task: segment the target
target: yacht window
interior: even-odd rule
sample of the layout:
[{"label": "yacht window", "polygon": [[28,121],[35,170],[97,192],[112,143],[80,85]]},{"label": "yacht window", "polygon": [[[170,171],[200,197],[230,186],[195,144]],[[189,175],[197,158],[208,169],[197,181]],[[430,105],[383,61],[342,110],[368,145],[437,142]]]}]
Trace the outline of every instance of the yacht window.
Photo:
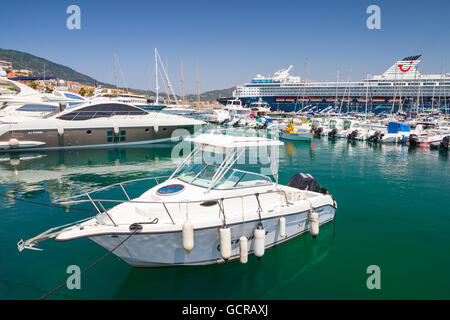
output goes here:
[{"label": "yacht window", "polygon": [[26,104],[17,109],[17,111],[34,111],[38,112],[49,111],[54,111],[58,108],[55,106],[46,105],[30,104]]},{"label": "yacht window", "polygon": [[99,105],[88,106],[71,112],[60,116],[59,119],[64,120],[85,120],[94,118],[105,117],[109,117],[117,115],[142,115],[147,114],[147,112],[139,108],[123,104],[97,104]]},{"label": "yacht window", "polygon": [[68,93],[64,93],[64,94],[67,98],[79,100],[83,100],[85,99],[81,97],[73,94]]}]

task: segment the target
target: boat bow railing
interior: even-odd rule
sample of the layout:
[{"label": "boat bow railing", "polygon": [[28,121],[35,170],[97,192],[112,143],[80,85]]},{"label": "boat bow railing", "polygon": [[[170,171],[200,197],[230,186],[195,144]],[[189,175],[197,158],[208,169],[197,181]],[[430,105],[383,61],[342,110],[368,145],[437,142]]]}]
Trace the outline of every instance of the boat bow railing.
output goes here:
[{"label": "boat bow railing", "polygon": [[[125,188],[126,184],[140,181],[153,180],[158,184],[163,179],[170,176],[159,176],[157,177],[150,177],[130,180],[95,189],[78,195],[54,200],[53,203],[63,205],[87,203],[91,203],[98,213],[95,217],[101,214],[105,214],[111,221],[114,226],[118,228],[118,225],[109,214],[103,204],[106,203],[120,204],[125,203],[148,204],[158,204],[163,206],[173,225],[176,224],[171,215],[167,207],[168,204],[183,204],[187,206],[199,203],[212,202],[223,205],[223,200],[238,199],[244,200],[249,197],[256,197],[260,209],[259,196],[266,194],[271,194],[275,193],[280,194],[285,201],[286,206],[292,205],[288,198],[286,191],[282,189],[275,183],[273,189],[261,192],[257,192],[249,194],[212,198],[197,200],[165,201],[152,201],[131,199]],[[18,250],[23,252],[23,249],[42,250],[42,249],[34,247],[41,242],[48,239],[57,237],[62,232],[66,231],[68,228],[76,226],[83,222],[90,220],[92,216],[84,219],[60,226],[52,228],[36,236],[25,241],[21,239],[17,244]],[[94,193],[107,190],[115,187],[120,187],[127,200],[107,199],[100,199],[93,197]],[[225,212],[219,210],[219,218],[222,213],[225,222]],[[88,199],[80,199],[85,196]],[[131,223],[136,225],[136,222]]]}]

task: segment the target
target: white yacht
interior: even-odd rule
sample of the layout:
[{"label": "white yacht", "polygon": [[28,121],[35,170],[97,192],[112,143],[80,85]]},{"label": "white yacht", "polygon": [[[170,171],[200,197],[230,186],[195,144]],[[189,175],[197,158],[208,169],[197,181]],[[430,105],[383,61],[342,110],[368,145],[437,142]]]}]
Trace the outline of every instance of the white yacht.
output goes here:
[{"label": "white yacht", "polygon": [[234,100],[229,100],[223,109],[227,111],[231,114],[237,116],[241,116],[250,115],[252,111],[250,108],[245,108],[242,104],[241,100],[237,99],[232,99]]},{"label": "white yacht", "polygon": [[57,110],[40,118],[19,115],[15,116],[5,116],[0,118],[0,150],[13,151],[19,151],[29,149],[45,149],[74,148],[111,147],[161,142],[191,134],[203,125],[203,121],[178,116],[146,111],[130,104],[95,101],[89,101],[74,107],[63,110]]},{"label": "white yacht", "polygon": [[[83,97],[74,93],[67,91],[62,87],[58,87],[53,93],[41,93],[20,82],[7,79],[6,76],[1,76],[2,72],[0,70],[0,83],[4,86],[11,88],[9,92],[4,94],[0,94],[0,117],[13,116],[42,117],[52,112],[58,111],[78,105],[86,101]],[[63,81],[59,80],[57,84],[61,84]]]},{"label": "white yacht", "polygon": [[[195,148],[166,181],[158,184],[135,199],[130,199],[126,191],[127,186],[123,183],[113,186],[122,188],[125,200],[114,199],[110,201],[96,198],[93,192],[56,201],[67,205],[90,201],[98,211],[97,216],[57,228],[53,228],[33,238],[18,243],[18,250],[35,249],[40,241],[50,238],[60,241],[88,238],[110,251],[134,267],[180,266],[213,264],[236,259],[246,264],[249,255],[254,254],[258,259],[264,255],[265,250],[308,232],[314,237],[318,236],[320,226],[335,219],[336,202],[310,175],[298,174],[293,177],[287,186],[278,184],[278,167],[273,160],[270,166],[275,182],[268,176],[257,173],[239,170],[233,166],[248,148],[270,148],[271,156],[276,155],[281,142],[260,137],[241,137],[213,134],[203,134],[188,140],[196,144]],[[224,155],[221,165],[209,164],[204,161],[195,161],[202,152]],[[108,203],[116,206],[106,209]]]},{"label": "white yacht", "polygon": [[99,92],[95,93],[93,97],[89,98],[92,100],[107,100],[111,102],[118,102],[130,104],[140,107],[146,106],[149,105],[148,100],[145,96],[129,93],[112,93],[110,89],[106,92],[102,92],[100,88]]}]

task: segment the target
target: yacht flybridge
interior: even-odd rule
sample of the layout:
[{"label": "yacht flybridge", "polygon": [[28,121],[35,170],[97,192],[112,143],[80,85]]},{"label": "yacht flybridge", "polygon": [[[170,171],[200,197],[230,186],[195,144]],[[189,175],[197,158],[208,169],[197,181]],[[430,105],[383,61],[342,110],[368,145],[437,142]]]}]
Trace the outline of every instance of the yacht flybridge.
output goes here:
[{"label": "yacht flybridge", "polygon": [[[128,195],[126,182],[103,188],[102,192],[111,187],[121,188],[124,200],[98,199],[94,194],[99,190],[55,201],[61,204],[70,205],[90,202],[98,212],[97,216],[67,225],[51,229],[31,239],[18,242],[18,249],[40,249],[35,247],[40,241],[50,238],[60,241],[88,238],[105,248],[131,265],[137,267],[147,267],[213,264],[235,259],[246,262],[249,254],[261,257],[266,249],[309,231],[314,237],[318,235],[320,226],[335,219],[336,201],[308,174],[296,174],[287,186],[278,184],[278,169],[274,159],[282,142],[259,137],[240,137],[217,134],[203,134],[185,139],[194,143],[195,147],[168,179],[145,192],[139,197],[132,199]],[[251,148],[269,148],[270,167],[274,181],[267,175],[236,169],[236,162]],[[221,156],[221,164],[209,163],[205,155]]]}]

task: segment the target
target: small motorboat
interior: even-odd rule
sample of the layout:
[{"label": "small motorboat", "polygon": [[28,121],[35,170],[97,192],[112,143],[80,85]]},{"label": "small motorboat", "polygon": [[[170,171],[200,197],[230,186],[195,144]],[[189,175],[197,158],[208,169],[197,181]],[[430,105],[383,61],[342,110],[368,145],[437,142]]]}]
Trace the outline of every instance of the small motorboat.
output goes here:
[{"label": "small motorboat", "polygon": [[284,131],[280,132],[280,139],[292,140],[297,141],[311,141],[314,135],[314,133],[309,130],[294,127],[293,122],[290,122],[288,126]]},{"label": "small motorboat", "polygon": [[[51,229],[33,238],[18,243],[18,249],[40,249],[35,247],[40,241],[50,238],[60,241],[88,238],[111,252],[131,265],[137,267],[181,266],[214,264],[239,259],[244,264],[252,253],[259,259],[264,255],[265,250],[308,232],[314,237],[318,236],[320,226],[333,220],[337,206],[333,198],[310,174],[295,174],[287,185],[278,184],[278,167],[274,160],[283,142],[260,137],[240,137],[217,134],[203,134],[185,139],[195,144],[194,149],[167,180],[158,184],[135,199],[130,199],[126,191],[126,183],[112,185],[122,189],[125,200],[108,200],[95,198],[95,191],[57,201],[61,204],[91,203],[98,212],[96,216],[67,225]],[[270,168],[275,181],[268,176],[235,168],[235,162],[251,148],[267,148],[270,153]],[[224,156],[220,164],[206,162],[207,157],[199,157],[205,153]],[[105,209],[108,203],[116,205],[109,209]]]},{"label": "small motorboat", "polygon": [[415,146],[421,147],[425,147],[429,146],[434,143],[440,143],[443,139],[443,138],[440,134],[436,134],[431,132],[427,133],[415,134],[410,134],[407,142],[410,146],[414,147]]},{"label": "small motorboat", "polygon": [[399,122],[389,122],[387,128],[387,133],[380,139],[384,143],[401,143],[406,142],[408,137],[410,133],[410,126],[406,124]]},{"label": "small motorboat", "polygon": [[443,141],[438,142],[434,142],[430,144],[430,148],[433,149],[448,150],[449,148],[450,140],[450,136],[446,136],[441,140]]}]

